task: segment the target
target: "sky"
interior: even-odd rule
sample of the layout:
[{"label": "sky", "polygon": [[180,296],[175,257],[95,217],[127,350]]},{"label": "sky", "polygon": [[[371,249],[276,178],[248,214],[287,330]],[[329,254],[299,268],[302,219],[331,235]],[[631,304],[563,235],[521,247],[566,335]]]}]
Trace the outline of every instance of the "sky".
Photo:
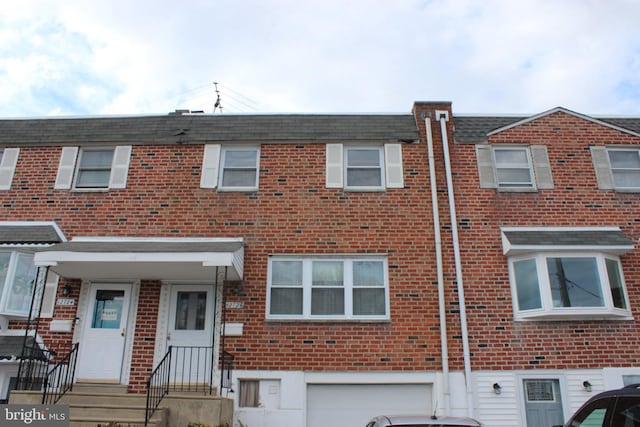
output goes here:
[{"label": "sky", "polygon": [[[408,113],[415,101],[452,101],[454,114],[535,114],[560,106],[588,115],[640,116],[640,0],[187,0],[13,0],[0,7],[0,117],[166,114],[179,108],[219,114],[304,113]],[[222,110],[214,106],[219,94]]]}]

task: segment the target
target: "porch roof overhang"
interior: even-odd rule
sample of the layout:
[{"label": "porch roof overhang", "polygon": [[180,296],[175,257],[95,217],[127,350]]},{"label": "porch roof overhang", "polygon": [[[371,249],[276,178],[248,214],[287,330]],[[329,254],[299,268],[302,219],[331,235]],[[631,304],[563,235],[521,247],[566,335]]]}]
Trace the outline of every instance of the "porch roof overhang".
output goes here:
[{"label": "porch roof overhang", "polygon": [[241,280],[243,276],[244,247],[243,238],[103,238],[78,238],[39,250],[34,257],[35,266],[47,266],[53,271],[63,277],[87,280],[154,280],[196,282],[212,282],[221,271],[222,267],[226,268],[225,277],[229,280]]},{"label": "porch roof overhang", "polygon": [[508,256],[534,252],[549,251],[592,251],[622,255],[634,249],[633,241],[626,236],[618,227],[502,227],[503,254]]}]

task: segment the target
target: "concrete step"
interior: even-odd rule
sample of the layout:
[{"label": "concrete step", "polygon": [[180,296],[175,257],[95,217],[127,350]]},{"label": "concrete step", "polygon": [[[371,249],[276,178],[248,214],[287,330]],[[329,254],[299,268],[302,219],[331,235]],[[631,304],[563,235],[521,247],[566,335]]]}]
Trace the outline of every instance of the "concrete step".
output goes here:
[{"label": "concrete step", "polygon": [[76,391],[75,385],[73,391],[66,393],[61,399],[59,403],[71,405],[82,405],[95,404],[99,405],[104,404],[108,404],[130,406],[146,406],[146,394],[122,394],[118,393],[114,394],[106,393],[87,393]]},{"label": "concrete step", "polygon": [[117,384],[90,383],[80,382],[73,385],[73,390],[79,392],[94,394],[100,393],[113,394],[127,394],[127,385]]},{"label": "concrete step", "polygon": [[[94,406],[86,405],[70,405],[70,414],[69,427],[143,427],[145,419],[145,407],[119,407],[112,405],[98,405]],[[168,416],[168,408],[158,408],[153,415],[147,427],[166,427]]]}]

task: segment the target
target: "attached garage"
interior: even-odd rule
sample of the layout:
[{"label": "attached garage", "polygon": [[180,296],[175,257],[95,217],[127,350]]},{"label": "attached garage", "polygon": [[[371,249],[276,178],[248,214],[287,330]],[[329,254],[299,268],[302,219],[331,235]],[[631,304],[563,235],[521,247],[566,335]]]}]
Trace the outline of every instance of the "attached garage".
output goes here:
[{"label": "attached garage", "polygon": [[419,414],[432,413],[432,384],[309,384],[307,391],[307,427],[364,427],[369,419],[379,414]]}]

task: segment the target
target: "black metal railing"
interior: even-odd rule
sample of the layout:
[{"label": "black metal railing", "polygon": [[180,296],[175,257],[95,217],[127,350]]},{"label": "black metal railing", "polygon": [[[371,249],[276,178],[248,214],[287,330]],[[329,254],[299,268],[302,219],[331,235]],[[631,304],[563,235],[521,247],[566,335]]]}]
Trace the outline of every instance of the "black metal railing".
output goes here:
[{"label": "black metal railing", "polygon": [[212,370],[213,348],[210,346],[205,347],[193,346],[172,346],[171,378],[170,381],[172,390],[180,392],[201,392],[205,394],[213,394],[212,375]]},{"label": "black metal railing", "polygon": [[75,373],[77,358],[79,343],[75,343],[69,352],[49,370],[44,378],[42,404],[54,404],[58,402],[66,392],[72,390],[75,379]]},{"label": "black metal railing", "polygon": [[221,389],[232,389],[232,374],[234,366],[234,362],[235,356],[228,352],[224,351],[222,355],[221,362]]},{"label": "black metal railing", "polygon": [[169,386],[172,350],[170,346],[169,349],[163,358],[159,363],[150,376],[147,382],[147,392],[145,418],[145,427],[148,423],[148,422],[162,400],[169,393]]},{"label": "black metal railing", "polygon": [[28,344],[24,346],[20,362],[21,368],[14,387],[14,390],[39,391],[43,390],[43,386],[51,363],[55,363],[56,352],[47,350],[40,347],[31,336],[29,337]]},{"label": "black metal railing", "polygon": [[[181,392],[213,394],[213,346],[204,347],[194,346],[170,346],[167,352],[155,368],[147,381],[147,398],[145,420],[145,426],[159,406],[163,398],[171,392]],[[221,358],[222,388],[231,388],[231,374],[233,367],[234,356],[224,351]]]}]

